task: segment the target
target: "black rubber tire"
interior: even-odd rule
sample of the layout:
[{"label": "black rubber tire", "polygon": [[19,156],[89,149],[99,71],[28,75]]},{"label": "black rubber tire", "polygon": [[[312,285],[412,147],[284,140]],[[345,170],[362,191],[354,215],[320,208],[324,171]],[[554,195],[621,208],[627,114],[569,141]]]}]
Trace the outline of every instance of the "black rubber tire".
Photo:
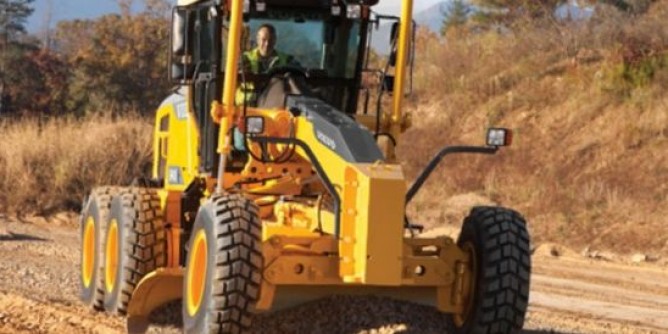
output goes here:
[{"label": "black rubber tire", "polygon": [[166,234],[160,201],[156,189],[138,188],[134,187],[126,189],[112,199],[108,226],[105,235],[109,232],[111,222],[115,219],[118,227],[117,242],[117,267],[113,287],[110,292],[105,285],[104,307],[106,311],[121,315],[125,314],[135,288],[141,279],[148,273],[166,265]]},{"label": "black rubber tire", "polygon": [[463,324],[456,326],[453,318],[453,328],[455,333],[487,334],[498,333],[518,333],[522,329],[528,306],[531,267],[530,250],[530,239],[524,218],[513,210],[497,207],[474,207],[464,222],[457,243],[462,248],[472,247],[475,253],[475,284],[473,294],[473,300]]},{"label": "black rubber tire", "polygon": [[[102,239],[108,220],[111,200],[118,190],[116,187],[100,187],[92,190],[90,194],[85,201],[80,216],[80,238],[82,248],[80,254],[80,263],[83,267],[84,259],[84,235],[88,219],[91,218],[94,225],[94,233],[92,265],[92,278],[87,285],[84,279],[83,274],[80,274],[80,287],[81,291],[80,298],[85,304],[94,309],[99,311],[104,310],[103,305],[104,300],[103,277],[103,244]],[[83,272],[83,268],[81,268],[81,273]]]},{"label": "black rubber tire", "polygon": [[[259,297],[263,260],[261,250],[261,223],[255,203],[237,194],[212,197],[199,209],[188,246],[189,253],[187,259],[182,312],[184,323],[184,333],[246,333],[250,327],[255,304]],[[201,301],[193,307],[193,315],[188,311],[189,289],[190,283],[188,275],[191,264],[195,240],[200,231],[203,231],[206,242],[206,268]]]}]

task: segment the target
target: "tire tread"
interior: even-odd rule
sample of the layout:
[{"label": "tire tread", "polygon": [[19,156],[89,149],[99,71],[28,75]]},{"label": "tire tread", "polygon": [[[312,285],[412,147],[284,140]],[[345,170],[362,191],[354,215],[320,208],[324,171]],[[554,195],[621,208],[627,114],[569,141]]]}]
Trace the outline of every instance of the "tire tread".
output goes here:
[{"label": "tire tread", "polygon": [[118,269],[123,271],[117,299],[111,311],[121,315],[125,315],[132,295],[139,282],[145,275],[158,268],[166,266],[166,236],[159,197],[155,189],[131,187],[127,189],[120,194],[122,205],[124,227],[127,232],[122,243],[123,250],[122,254],[126,257],[124,266]]},{"label": "tire tread", "polygon": [[215,210],[216,240],[217,251],[215,258],[215,268],[213,272],[212,311],[213,315],[209,324],[210,333],[244,333],[249,330],[254,306],[259,297],[261,272],[263,264],[260,239],[261,223],[258,213],[259,210],[255,203],[237,194],[211,198]]},{"label": "tire tread", "polygon": [[[518,213],[509,209],[497,207],[474,207],[469,216],[465,219],[464,228],[472,228],[479,237],[476,252],[482,252],[482,263],[478,263],[478,272],[484,276],[478,279],[478,287],[484,290],[475,292],[478,296],[479,305],[474,305],[474,314],[471,323],[470,332],[483,334],[502,333],[513,333],[518,332],[522,329],[528,305],[531,266],[530,255],[530,242],[524,218]],[[460,235],[459,243],[463,242]]]}]

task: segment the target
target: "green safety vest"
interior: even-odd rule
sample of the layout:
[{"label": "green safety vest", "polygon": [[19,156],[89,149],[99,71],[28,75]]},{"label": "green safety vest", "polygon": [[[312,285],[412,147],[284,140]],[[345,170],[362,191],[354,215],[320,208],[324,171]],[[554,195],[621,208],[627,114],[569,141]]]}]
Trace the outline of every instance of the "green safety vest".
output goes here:
[{"label": "green safety vest", "polygon": [[[261,57],[258,48],[250,51],[244,52],[243,56],[245,61],[250,65],[250,71],[256,74],[262,72],[260,67],[261,63],[260,59]],[[274,50],[274,55],[270,64],[268,68],[262,69],[265,72],[272,68],[276,67],[280,67],[288,65],[292,59],[292,56]]]},{"label": "green safety vest", "polygon": [[[276,67],[280,67],[288,65],[292,61],[292,56],[274,50],[274,56],[268,67],[262,71],[260,67],[261,65],[259,50],[257,48],[250,51],[244,52],[242,56],[244,66],[250,66],[250,71],[255,74],[268,71],[270,69]],[[244,84],[240,84],[235,97],[235,102],[237,105],[241,105],[245,102],[251,104],[255,102],[256,98],[255,86],[249,82]]]},{"label": "green safety vest", "polygon": [[236,92],[235,97],[235,104],[240,106],[244,104],[244,100],[248,104],[252,105],[256,100],[256,96],[254,84],[251,81],[246,83],[240,83]]}]

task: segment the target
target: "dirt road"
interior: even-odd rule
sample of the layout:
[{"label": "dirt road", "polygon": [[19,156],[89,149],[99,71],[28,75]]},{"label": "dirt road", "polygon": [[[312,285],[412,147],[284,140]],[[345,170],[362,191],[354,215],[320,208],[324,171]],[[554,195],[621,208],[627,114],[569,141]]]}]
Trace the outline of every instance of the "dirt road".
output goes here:
[{"label": "dirt road", "polygon": [[[525,327],[525,333],[668,333],[668,268],[665,263],[658,264],[644,263],[633,265],[586,258],[575,253],[559,250],[560,256],[555,256],[551,245],[539,246],[534,254],[529,313]],[[78,231],[72,217],[62,217],[49,222],[34,221],[30,223],[9,222],[0,216],[0,333],[123,333],[124,319],[90,311],[78,302],[78,278],[79,248]],[[428,308],[379,298],[357,298],[335,297],[294,309],[260,317],[253,326],[257,333],[445,333],[444,316]],[[155,314],[153,320],[159,323],[151,327],[150,333],[179,333],[180,319],[179,306],[175,304]]]}]

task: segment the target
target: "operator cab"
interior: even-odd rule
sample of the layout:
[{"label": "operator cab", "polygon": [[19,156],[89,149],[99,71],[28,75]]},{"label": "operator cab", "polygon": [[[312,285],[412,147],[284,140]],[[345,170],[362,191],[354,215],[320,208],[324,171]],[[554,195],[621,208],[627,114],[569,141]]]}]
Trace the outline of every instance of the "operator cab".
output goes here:
[{"label": "operator cab", "polygon": [[359,43],[366,38],[362,34],[365,30],[366,25],[360,14],[349,18],[342,15],[333,15],[331,8],[315,7],[288,7],[267,5],[264,11],[251,10],[244,25],[245,38],[243,44],[245,51],[251,51],[257,46],[256,33],[263,24],[275,27],[277,38],[275,49],[284,54],[292,57],[297,65],[290,65],[271,68],[267,73],[250,73],[245,70],[240,82],[251,81],[259,89],[258,107],[285,107],[284,103],[277,105],[276,100],[285,100],[272,95],[286,86],[285,94],[311,95],[318,98],[339,110],[354,113],[356,108],[359,77],[364,55],[364,43]]},{"label": "operator cab", "polygon": [[[252,50],[257,46],[256,35],[258,28],[264,24],[271,24],[278,34],[275,49],[294,58],[300,66],[282,66],[265,73],[253,73],[240,67],[239,84],[251,83],[258,95],[258,101],[262,100],[263,91],[270,86],[271,78],[288,77],[300,87],[297,94],[311,95],[348,114],[355,114],[357,107],[361,73],[365,64],[367,31],[370,14],[369,5],[345,4],[338,0],[315,1],[311,0],[279,0],[267,1],[252,0],[244,3],[244,28],[241,45],[241,53]],[[180,1],[189,5],[176,7],[174,14],[174,31],[172,41],[172,63],[170,76],[176,84],[195,84],[195,90],[206,91],[213,85],[221,87],[228,46],[226,39],[229,25],[229,7],[218,0],[206,1]],[[217,93],[212,91],[206,94],[201,93],[198,99],[211,98]],[[209,104],[201,100],[202,107]],[[215,84],[216,78],[221,83]],[[194,101],[197,109],[198,101]],[[288,94],[295,90],[288,90]]]}]

